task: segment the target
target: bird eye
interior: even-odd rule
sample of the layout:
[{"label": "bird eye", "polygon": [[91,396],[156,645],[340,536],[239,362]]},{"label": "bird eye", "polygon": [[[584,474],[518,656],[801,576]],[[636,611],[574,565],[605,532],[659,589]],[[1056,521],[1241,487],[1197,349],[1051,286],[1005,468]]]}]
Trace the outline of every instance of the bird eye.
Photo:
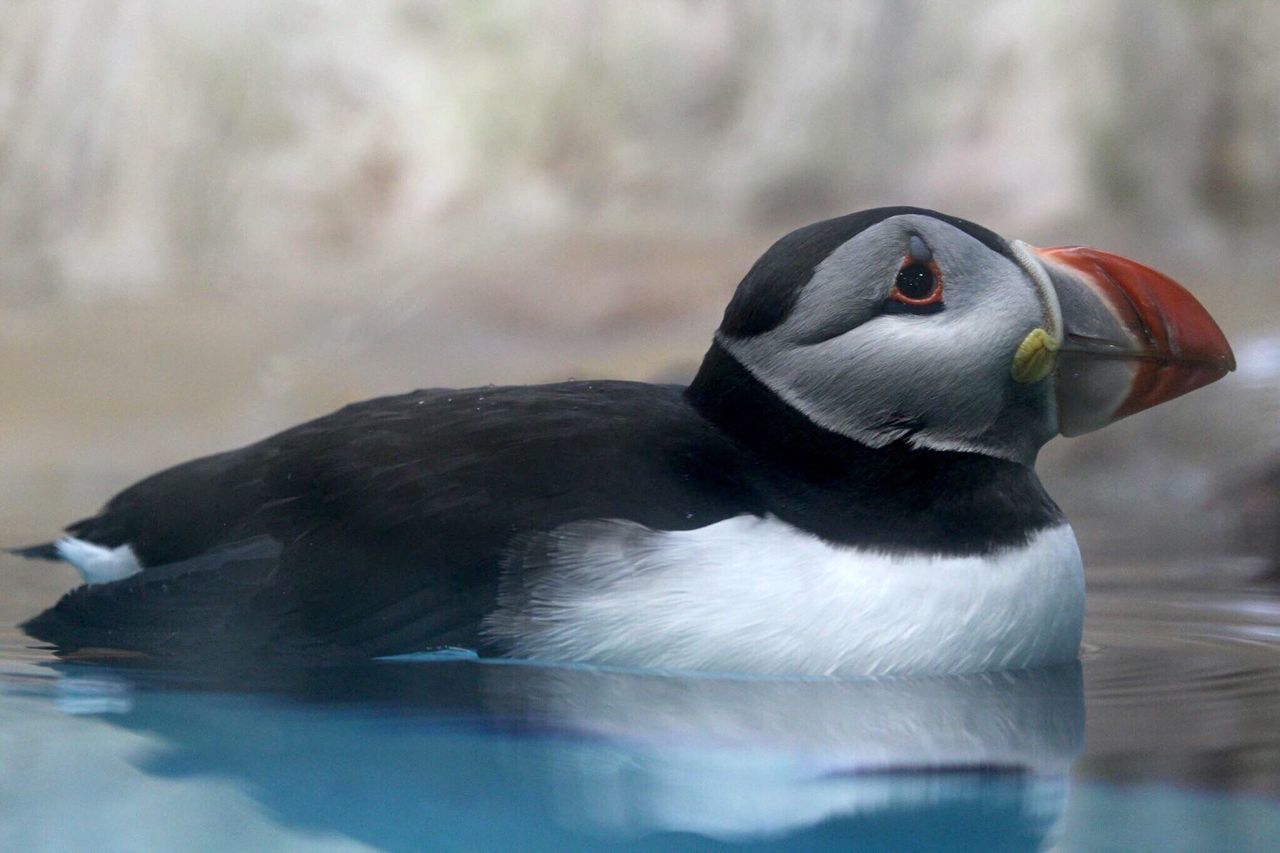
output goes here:
[{"label": "bird eye", "polygon": [[889,299],[908,306],[919,307],[936,305],[942,302],[942,277],[934,261],[922,262],[908,257],[898,272],[893,289]]}]

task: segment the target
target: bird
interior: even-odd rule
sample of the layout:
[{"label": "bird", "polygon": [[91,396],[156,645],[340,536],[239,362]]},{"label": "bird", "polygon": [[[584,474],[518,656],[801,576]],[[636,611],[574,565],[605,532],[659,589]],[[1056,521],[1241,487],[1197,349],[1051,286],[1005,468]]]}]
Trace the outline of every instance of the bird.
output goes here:
[{"label": "bird", "polygon": [[72,563],[85,581],[21,627],[63,656],[123,653],[170,661],[351,661],[459,650],[479,656],[658,670],[826,677],[961,673],[1050,665],[1078,657],[1084,609],[1084,568],[1072,527],[1035,475],[1037,451],[1054,436],[1083,434],[1217,380],[1236,367],[1229,343],[1211,316],[1181,284],[1137,262],[1087,246],[1038,248],[953,215],[904,206],[869,209],[800,227],[768,247],[736,287],[697,373],[688,385],[586,379],[542,385],[420,390],[356,403],[246,446],[179,464],[128,487],[61,537],[14,553]]}]

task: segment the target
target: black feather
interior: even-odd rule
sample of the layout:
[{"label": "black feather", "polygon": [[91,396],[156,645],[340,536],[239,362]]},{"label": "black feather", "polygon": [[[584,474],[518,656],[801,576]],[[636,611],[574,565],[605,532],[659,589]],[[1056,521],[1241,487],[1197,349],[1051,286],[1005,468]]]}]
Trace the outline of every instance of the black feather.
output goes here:
[{"label": "black feather", "polygon": [[[706,525],[753,506],[723,481],[737,450],[683,401],[680,387],[617,382],[579,382],[545,386],[424,391],[359,403],[242,449],[187,463],[148,478],[118,495],[100,514],[73,525],[74,534],[103,545],[130,544],[148,569],[128,581],[82,588],[27,625],[30,633],[65,648],[102,644],[163,654],[179,644],[174,632],[229,644],[232,631],[242,635],[235,645],[263,646],[292,631],[312,644],[379,655],[434,645],[474,643],[479,620],[495,600],[502,552],[517,530],[546,530],[583,517],[627,517],[658,528],[683,529]],[[271,537],[279,553],[253,559],[261,589],[245,591],[241,563],[224,561],[223,568],[171,568],[253,537]],[[289,630],[266,630],[272,618]]]},{"label": "black feather", "polygon": [[49,542],[6,550],[16,556],[30,559],[56,561],[62,559],[54,542]]}]

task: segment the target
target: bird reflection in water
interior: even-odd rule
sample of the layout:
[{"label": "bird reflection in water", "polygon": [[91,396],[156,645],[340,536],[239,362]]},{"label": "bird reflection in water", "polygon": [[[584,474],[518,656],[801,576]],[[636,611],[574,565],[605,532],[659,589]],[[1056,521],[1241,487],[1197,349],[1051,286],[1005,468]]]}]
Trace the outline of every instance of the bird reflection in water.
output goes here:
[{"label": "bird reflection in water", "polygon": [[[654,674],[594,668],[454,660],[403,662],[175,678],[174,672],[114,669],[126,690],[113,690],[111,706],[81,708],[155,740],[155,750],[137,759],[144,772],[164,777],[213,776],[233,779],[287,825],[312,832],[336,832],[385,849],[519,844],[522,849],[609,842],[636,849],[696,849],[709,841],[762,841],[797,847],[855,842],[872,847],[931,841],[1033,849],[1052,837],[1065,805],[1069,767],[1083,745],[1084,715],[1079,665],[930,678],[776,680]],[[81,695],[77,681],[91,680],[100,694],[104,670],[57,663],[63,695]]]}]

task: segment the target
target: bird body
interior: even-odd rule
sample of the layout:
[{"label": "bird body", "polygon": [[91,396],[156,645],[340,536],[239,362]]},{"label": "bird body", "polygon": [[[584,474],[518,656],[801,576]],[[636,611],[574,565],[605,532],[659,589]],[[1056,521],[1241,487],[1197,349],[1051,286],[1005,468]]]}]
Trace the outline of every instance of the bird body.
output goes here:
[{"label": "bird body", "polygon": [[[1063,403],[1050,370],[1068,336],[1055,290],[1084,287],[1052,263],[973,224],[910,207],[863,212],[802,229],[778,242],[744,278],[697,376],[688,388],[610,381],[423,391],[358,403],[243,448],[185,463],[126,488],[98,514],[68,527],[69,538],[29,551],[79,565],[87,582],[24,627],[63,651],[108,648],[196,658],[385,656],[462,646],[486,654],[645,667],[806,675],[956,672],[1046,664],[1072,658],[1078,648],[1083,611],[1083,570],[1071,529],[1034,474],[1034,451],[1057,430]],[[1100,297],[1088,321],[1095,338],[1117,324],[1115,306]],[[1086,405],[1118,408],[1107,395]]]}]

